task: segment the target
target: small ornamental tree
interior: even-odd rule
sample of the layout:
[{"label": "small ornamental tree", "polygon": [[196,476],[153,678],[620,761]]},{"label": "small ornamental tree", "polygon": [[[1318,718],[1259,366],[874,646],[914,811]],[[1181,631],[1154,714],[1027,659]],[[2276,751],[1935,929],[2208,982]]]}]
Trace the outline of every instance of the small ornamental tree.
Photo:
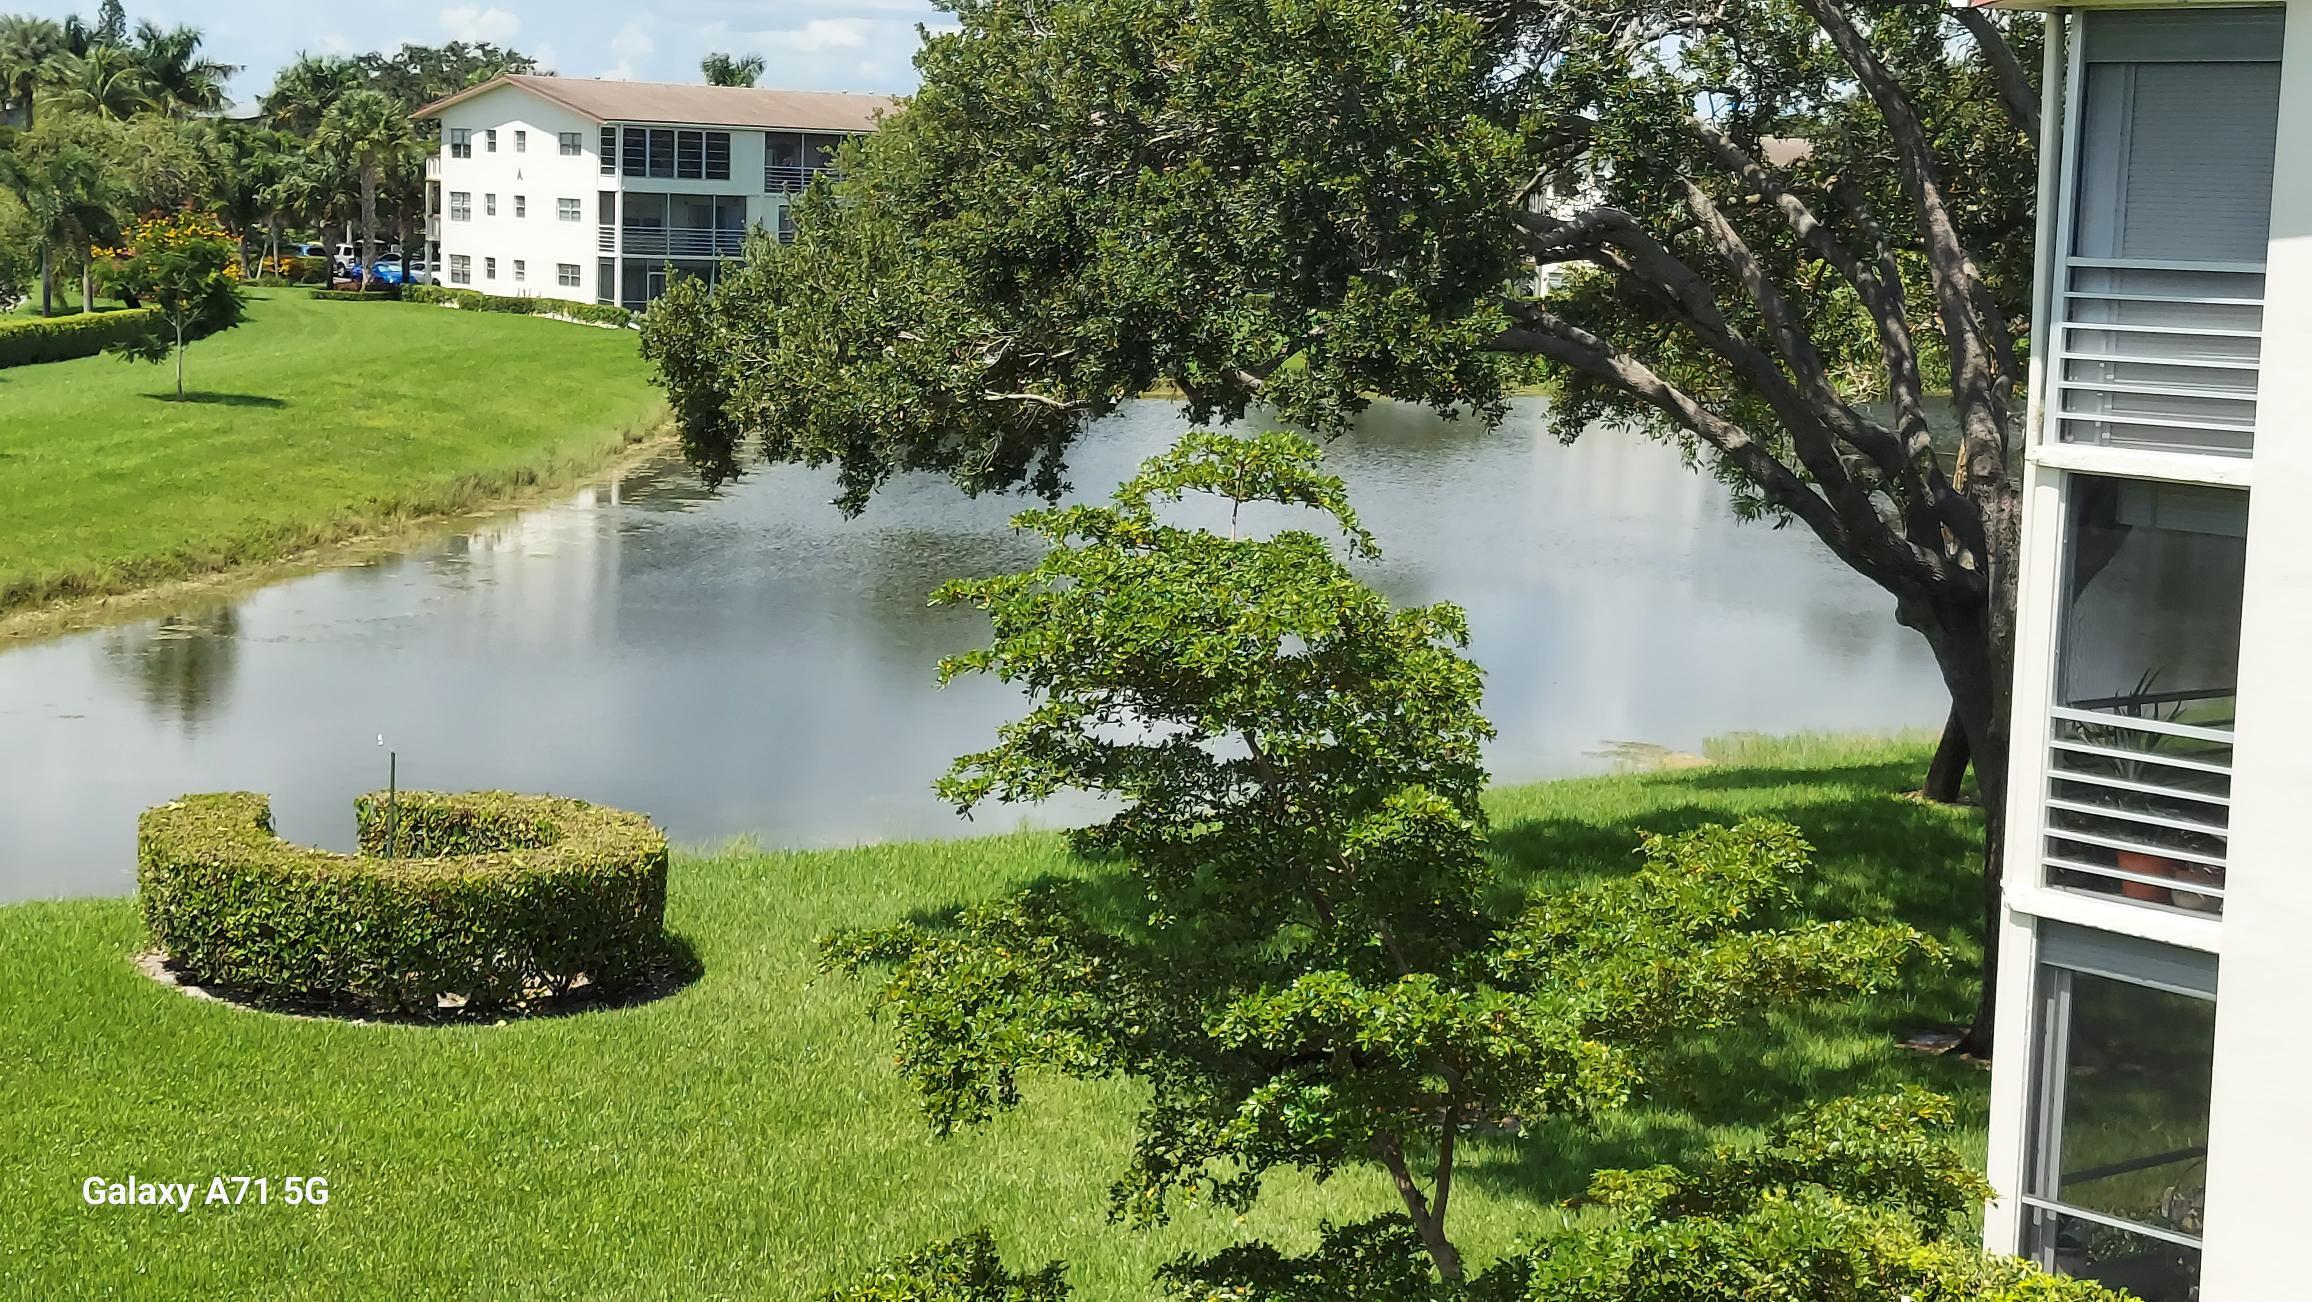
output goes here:
[{"label": "small ornamental tree", "polygon": [[1113,1188],[1113,1213],[1155,1223],[1181,1198],[1248,1207],[1271,1169],[1302,1168],[1320,1179],[1355,1163],[1386,1168],[1426,1264],[1444,1282],[1465,1276],[1449,1224],[1457,1145],[1474,1132],[1615,1107],[1645,1080],[1650,1051],[1667,1040],[1813,996],[1878,989],[1929,942],[1907,927],[1853,921],[1771,927],[1809,850],[1792,828],[1762,821],[1649,839],[1631,875],[1519,904],[1485,857],[1480,672],[1463,654],[1467,625],[1452,605],[1395,610],[1312,531],[1258,532],[1285,507],[1316,512],[1359,560],[1379,554],[1311,443],[1280,433],[1240,439],[1195,432],[1118,489],[1111,504],[1030,510],[1013,521],[1052,545],[1029,571],[946,585],[934,599],[985,611],[994,644],[944,663],[942,681],[977,671],[1025,686],[1032,706],[989,750],[960,758],[938,789],[967,813],[988,801],[1037,801],[1071,788],[1112,797],[1115,816],[1074,834],[1080,852],[1118,865],[1131,891],[1106,878],[1049,881],[942,921],[844,933],[824,942],[831,966],[881,973],[879,1007],[896,1026],[899,1065],[942,1134],[1018,1103],[1022,1072],[1133,1078],[1150,1090],[1131,1163]]},{"label": "small ornamental tree", "polygon": [[129,361],[175,362],[176,398],[184,397],[184,352],[194,340],[239,323],[243,307],[238,288],[239,266],[238,242],[210,215],[186,212],[142,219],[128,231],[126,249],[99,252],[114,259],[103,276],[109,289],[126,300],[155,309],[162,324],[153,332],[115,346],[112,351]]}]

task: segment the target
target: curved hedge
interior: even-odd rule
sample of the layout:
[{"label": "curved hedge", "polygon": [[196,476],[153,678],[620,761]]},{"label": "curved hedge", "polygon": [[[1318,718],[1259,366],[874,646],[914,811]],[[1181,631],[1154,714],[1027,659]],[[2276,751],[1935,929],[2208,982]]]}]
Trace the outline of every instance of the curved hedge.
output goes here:
[{"label": "curved hedge", "polygon": [[502,1008],[565,992],[582,978],[603,991],[631,985],[650,974],[667,952],[663,926],[667,857],[665,837],[644,816],[567,799],[496,792],[399,794],[395,858],[386,858],[386,795],[374,792],[355,801],[361,853],[349,856],[284,842],[274,834],[268,798],[246,792],[192,795],[144,812],[138,826],[138,896],[149,934],[170,961],[196,981],[272,997],[347,1002],[383,1012],[430,1012],[442,1007]]},{"label": "curved hedge", "polygon": [[93,356],[113,345],[151,334],[163,326],[155,308],[134,308],[45,318],[0,316],[0,368]]}]

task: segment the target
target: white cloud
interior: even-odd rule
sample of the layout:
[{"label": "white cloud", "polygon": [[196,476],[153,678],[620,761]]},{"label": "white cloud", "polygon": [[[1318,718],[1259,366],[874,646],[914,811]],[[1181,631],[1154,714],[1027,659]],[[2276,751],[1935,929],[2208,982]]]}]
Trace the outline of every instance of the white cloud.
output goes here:
[{"label": "white cloud", "polygon": [[813,19],[800,28],[760,33],[758,38],[772,48],[808,53],[839,49],[860,49],[866,46],[871,20],[854,17]]},{"label": "white cloud", "polygon": [[630,61],[621,59],[618,63],[595,74],[597,79],[608,80],[636,80],[635,71]]},{"label": "white cloud", "polygon": [[519,18],[507,10],[494,6],[486,8],[471,4],[446,7],[440,11],[440,21],[445,31],[455,40],[503,45],[510,43],[519,32],[521,24]]},{"label": "white cloud", "polygon": [[612,38],[609,44],[609,53],[623,64],[629,64],[633,61],[647,58],[655,49],[655,40],[640,22],[629,21]]},{"label": "white cloud", "polygon": [[351,41],[340,32],[327,32],[318,37],[318,44],[324,52],[334,54],[350,53],[353,48]]}]

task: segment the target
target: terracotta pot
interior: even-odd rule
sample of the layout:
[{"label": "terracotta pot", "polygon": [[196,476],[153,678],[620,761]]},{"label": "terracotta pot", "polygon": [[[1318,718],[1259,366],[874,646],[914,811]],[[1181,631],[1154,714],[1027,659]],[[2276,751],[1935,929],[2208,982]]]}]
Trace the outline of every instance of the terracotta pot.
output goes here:
[{"label": "terracotta pot", "polygon": [[[2120,850],[2116,852],[2117,867],[2122,871],[2148,877],[2175,878],[2188,865],[2169,857],[2128,850]],[[2173,893],[2166,887],[2129,880],[2120,880],[2121,895],[2129,899],[2162,904],[2173,903]]]}]

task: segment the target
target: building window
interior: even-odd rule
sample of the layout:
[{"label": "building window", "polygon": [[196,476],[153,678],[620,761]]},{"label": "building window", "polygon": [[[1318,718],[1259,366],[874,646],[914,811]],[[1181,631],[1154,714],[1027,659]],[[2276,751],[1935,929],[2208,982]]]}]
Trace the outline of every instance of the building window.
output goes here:
[{"label": "building window", "polygon": [[449,220],[456,222],[471,221],[471,192],[453,191],[448,195],[448,210]]},{"label": "building window", "polygon": [[497,129],[485,129],[485,152],[492,153],[497,152]]},{"label": "building window", "polygon": [[517,283],[526,283],[526,259],[516,259],[512,261],[513,280]]},{"label": "building window", "polygon": [[581,218],[581,206],[579,198],[557,198],[557,219],[566,222],[578,222]]},{"label": "building window", "polygon": [[513,133],[514,153],[526,153],[526,130],[516,129]]},{"label": "building window", "polygon": [[562,132],[558,134],[559,155],[564,156],[579,156],[582,151],[582,132]]},{"label": "building window", "polygon": [[616,174],[617,169],[619,128],[604,125],[599,132],[599,147],[600,173],[606,175]]},{"label": "building window", "polygon": [[619,281],[618,260],[610,258],[600,258],[597,265],[597,302],[607,304],[616,302]]},{"label": "building window", "polygon": [[494,192],[484,194],[484,215],[495,217],[497,209],[497,197]]},{"label": "building window", "polygon": [[2123,1288],[2146,1302],[2186,1302],[2197,1295],[2203,1229],[2217,973],[2214,956],[2050,921],[2042,926],[2036,977],[2032,1105],[2024,1181],[2025,1253],[2050,1270]]},{"label": "building window", "polygon": [[566,288],[577,288],[580,283],[580,269],[579,264],[557,263],[557,285]]},{"label": "building window", "polygon": [[2046,794],[2045,852],[2050,884],[2196,912],[2220,913],[2226,874],[2232,740],[2246,550],[2247,494],[2238,490],[2074,474],[2068,480],[2064,559]]},{"label": "building window", "polygon": [[516,194],[513,198],[513,217],[522,218],[526,217],[526,196]]},{"label": "building window", "polygon": [[493,257],[485,257],[484,264],[484,279],[495,281],[497,274],[497,259]]},{"label": "building window", "polygon": [[730,175],[730,140],[728,132],[627,127],[623,132],[623,174],[628,176],[681,179],[728,180]]},{"label": "building window", "polygon": [[2245,456],[2252,444],[2279,102],[2282,12],[2274,8],[2197,12],[2177,10],[2085,14],[2082,80],[2073,113],[2079,147],[2069,183],[2068,242],[2058,274],[2063,316],[2052,384],[2051,434],[2062,441]]},{"label": "building window", "polygon": [[449,144],[450,156],[454,158],[472,158],[471,129],[455,128],[449,131]]},{"label": "building window", "polygon": [[449,258],[450,281],[454,284],[470,284],[472,279],[471,256],[453,253]]}]

